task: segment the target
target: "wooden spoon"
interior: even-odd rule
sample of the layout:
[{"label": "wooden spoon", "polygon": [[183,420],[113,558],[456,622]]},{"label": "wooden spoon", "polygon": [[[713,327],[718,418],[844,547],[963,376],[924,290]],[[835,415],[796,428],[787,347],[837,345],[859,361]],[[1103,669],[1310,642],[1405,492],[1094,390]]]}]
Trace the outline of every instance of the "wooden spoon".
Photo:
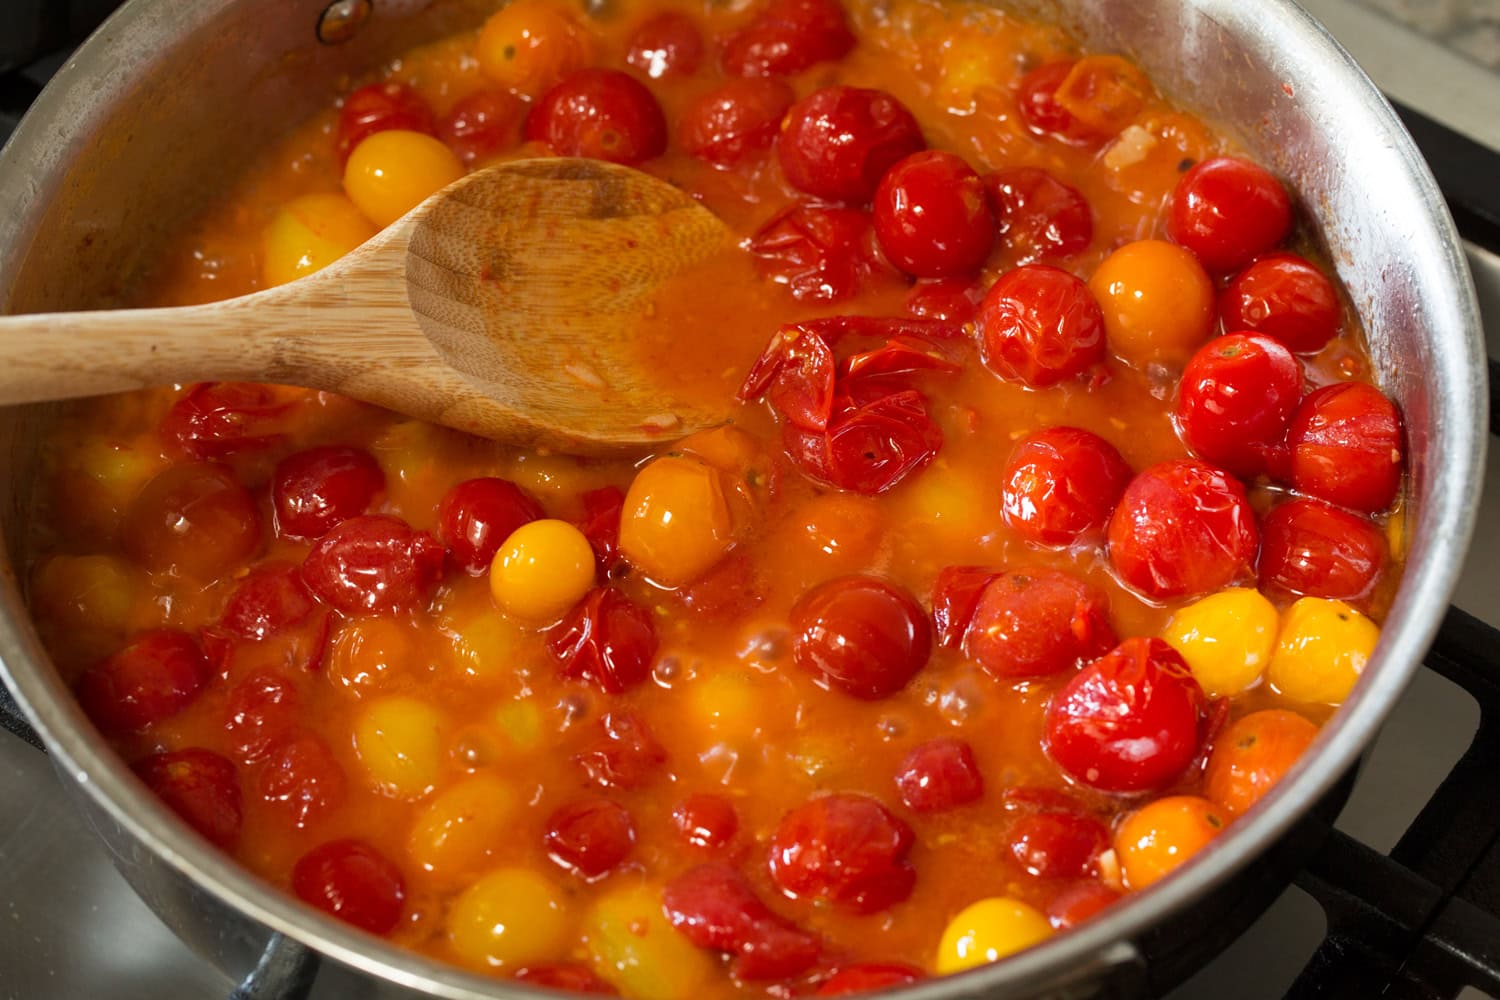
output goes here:
[{"label": "wooden spoon", "polygon": [[465,431],[520,445],[596,453],[672,439],[723,422],[729,407],[677,399],[632,351],[635,323],[661,283],[730,244],[727,227],[680,189],[632,169],[591,159],[534,159],[503,164],[470,174],[432,197],[340,261],[296,282],[227,301],[190,307],[0,317],[0,405],[53,400],[187,381],[236,380],[278,383],[330,390]]}]

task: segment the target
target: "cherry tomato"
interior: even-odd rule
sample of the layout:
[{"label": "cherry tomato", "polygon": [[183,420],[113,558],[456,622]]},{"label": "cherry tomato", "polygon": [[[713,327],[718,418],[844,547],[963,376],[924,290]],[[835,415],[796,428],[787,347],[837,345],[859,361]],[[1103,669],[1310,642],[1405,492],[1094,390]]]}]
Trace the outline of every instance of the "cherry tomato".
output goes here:
[{"label": "cherry tomato", "polygon": [[238,453],[269,448],[284,440],[283,426],[292,404],[280,398],[272,387],[250,383],[230,382],[196,384],[168,410],[159,427],[159,432],[171,453],[205,461],[220,460]]},{"label": "cherry tomato", "polygon": [[901,159],[926,147],[916,119],[896,98],[882,91],[834,85],[818,90],[794,104],[785,116],[777,149],[783,172],[790,185],[816,197],[856,204],[869,202],[885,173]]},{"label": "cherry tomato", "polygon": [[255,567],[239,584],[228,600],[219,622],[219,627],[240,638],[261,640],[303,621],[316,607],[315,601],[302,581],[298,567],[288,563],[268,563]]},{"label": "cherry tomato", "polygon": [[276,743],[288,735],[296,724],[300,706],[300,700],[296,687],[287,679],[267,671],[249,677],[235,686],[228,694],[223,727],[228,736],[228,746],[242,763],[252,763],[265,757]]},{"label": "cherry tomato", "polygon": [[1293,355],[1279,342],[1262,334],[1238,333],[1214,338],[1196,353],[1183,372],[1175,413],[1177,426],[1185,442],[1203,458],[1240,476],[1251,477],[1283,464],[1280,458],[1288,422],[1301,396],[1302,370]]},{"label": "cherry tomato", "polygon": [[565,963],[528,965],[516,971],[513,977],[514,981],[560,991],[592,995],[617,996],[617,991],[586,967]]},{"label": "cherry tomato", "polygon": [[344,446],[321,446],[291,455],[277,464],[271,488],[273,509],[279,534],[296,538],[319,538],[340,523],[365,511],[385,486],[384,474],[373,456],[362,449]]},{"label": "cherry tomato", "polygon": [[916,872],[906,858],[915,839],[910,828],[875,799],[861,794],[837,793],[816,798],[784,815],[771,840],[771,876],[781,890],[791,898],[810,897],[829,900],[863,913],[874,912],[906,899],[914,886]]},{"label": "cherry tomato", "polygon": [[1178,653],[1162,640],[1133,636],[1074,676],[1050,701],[1046,715],[1045,742],[1048,753],[1075,781],[1092,788],[1108,792],[1141,792],[1167,788],[1183,774],[1197,754],[1206,698]]},{"label": "cherry tomato", "polygon": [[1383,531],[1367,519],[1315,499],[1301,498],[1280,504],[1265,517],[1261,526],[1262,539],[1258,567],[1261,588],[1278,590],[1286,594],[1357,602],[1369,596],[1389,557],[1389,548]]},{"label": "cherry tomato", "polygon": [[875,228],[882,250],[896,266],[914,276],[934,278],[975,273],[987,258],[995,238],[995,222],[980,178],[960,156],[940,151],[926,150],[911,154],[891,167],[880,181],[874,197],[873,214]]},{"label": "cherry tomato", "polygon": [[601,737],[574,758],[593,782],[604,787],[631,789],[644,785],[667,759],[666,752],[656,740],[644,720],[630,712],[611,712],[600,721]]},{"label": "cherry tomato", "polygon": [[932,596],[932,618],[938,643],[942,648],[959,648],[973,618],[985,588],[1001,574],[986,567],[952,566],[940,571],[934,585]]},{"label": "cherry tomato", "polygon": [[1258,255],[1275,247],[1289,234],[1292,223],[1290,199],[1280,182],[1260,166],[1245,160],[1220,156],[1195,165],[1182,176],[1171,198],[1167,223],[1167,235],[1175,242],[1193,251],[1210,272],[1225,273],[1242,268]]},{"label": "cherry tomato", "polygon": [[1055,95],[1058,88],[1074,66],[1073,60],[1047,63],[1023,76],[1018,85],[1017,104],[1021,122],[1032,131],[1074,145],[1094,145],[1102,143],[1108,136],[1101,136],[1058,104]]},{"label": "cherry tomato", "polygon": [[80,678],[77,694],[85,713],[103,732],[111,734],[139,731],[175,715],[196,699],[211,675],[210,667],[195,637],[181,631],[162,629],[142,634]]},{"label": "cherry tomato", "polygon": [[1120,580],[1149,599],[1162,600],[1194,596],[1221,589],[1249,567],[1259,545],[1255,519],[1242,484],[1226,472],[1201,462],[1181,458],[1153,465],[1136,476],[1127,487],[1111,519],[1107,534],[1109,558]]},{"label": "cherry tomato", "polygon": [[1400,416],[1394,404],[1375,387],[1365,383],[1347,382],[1321,387],[1304,397],[1292,415],[1287,434],[1291,486],[1299,491],[1359,512],[1374,513],[1390,507],[1400,486],[1404,460],[1403,434]]},{"label": "cherry tomato", "polygon": [[975,317],[984,294],[984,288],[969,278],[944,278],[940,279],[924,279],[916,282],[906,301],[907,312],[914,317],[949,321],[959,323],[968,323]]},{"label": "cherry tomato", "polygon": [[1003,473],[1001,501],[1004,522],[1019,536],[1037,545],[1066,547],[1082,539],[1101,535],[1133,472],[1115,447],[1090,431],[1060,425],[1034,433],[1016,444]]},{"label": "cherry tomato", "polygon": [[690,796],[677,805],[672,814],[673,824],[680,836],[689,843],[701,847],[720,847],[732,840],[738,828],[738,818],[732,802],[722,796],[701,793]]},{"label": "cherry tomato", "polygon": [[1032,875],[1043,878],[1082,878],[1095,874],[1098,856],[1110,846],[1110,831],[1098,820],[1078,812],[1067,810],[1041,810],[1016,816],[1010,823],[1006,833],[1010,852],[1023,869]]},{"label": "cherry tomato", "polygon": [[727,864],[715,863],[696,866],[669,882],[663,892],[663,910],[674,927],[696,946],[734,955],[731,970],[736,979],[747,981],[788,978],[804,972],[817,961],[821,948],[819,940],[769,909],[755,894],[744,877]]},{"label": "cherry tomato", "polygon": [[772,0],[769,4],[748,26],[731,37],[724,46],[720,61],[725,72],[733,76],[756,77],[792,75],[820,62],[838,60],[856,44],[839,0]]},{"label": "cherry tomato", "polygon": [[216,578],[247,561],[261,545],[260,513],[253,498],[228,469],[216,464],[187,463],[172,465],[148,481],[127,507],[122,528],[122,540],[127,553],[147,570],[171,572],[205,580]]},{"label": "cherry tomato", "polygon": [[517,0],[506,4],[487,19],[474,44],[474,55],[481,73],[500,88],[533,98],[568,74],[593,62],[596,45],[588,27],[564,5],[545,0]]},{"label": "cherry tomato", "polygon": [[471,576],[481,575],[489,570],[495,554],[511,533],[523,525],[542,518],[545,514],[537,501],[514,483],[500,478],[486,477],[463,481],[451,488],[443,497],[438,506],[436,536],[446,547],[450,560]]},{"label": "cherry tomato", "polygon": [[1228,824],[1229,817],[1214,804],[1194,796],[1171,796],[1148,804],[1126,818],[1116,830],[1115,849],[1127,885],[1135,891],[1147,888],[1185,863],[1218,836]]},{"label": "cherry tomato", "polygon": [[914,811],[926,813],[949,810],[978,800],[983,795],[983,781],[969,745],[961,740],[945,738],[921,744],[911,750],[900,763],[896,777],[896,784],[904,803]]},{"label": "cherry tomato", "polygon": [[646,87],[628,74],[612,69],[592,68],[575,71],[548,90],[533,106],[526,121],[526,139],[546,144],[555,155],[588,157],[628,165],[635,165],[660,155],[666,149],[667,127],[660,104]]},{"label": "cherry tomato", "polygon": [[513,94],[499,90],[484,88],[459,100],[437,126],[437,135],[465,165],[471,165],[494,156],[517,143],[521,121],[526,109],[526,104]]},{"label": "cherry tomato", "polygon": [[133,764],[132,769],[155,795],[199,834],[219,848],[229,850],[238,840],[242,823],[241,799],[237,769],[232,762],[218,754],[202,748],[190,748],[173,752],[153,754]]},{"label": "cherry tomato", "polygon": [[304,732],[294,734],[271,748],[263,759],[255,776],[256,791],[260,798],[277,811],[288,824],[300,830],[326,815],[343,802],[347,781],[343,770],[325,743],[316,736]]},{"label": "cherry tomato", "polygon": [[1065,572],[1041,567],[1001,574],[988,583],[981,593],[964,640],[964,651],[992,676],[1004,680],[1041,677],[1076,669],[1079,665],[1105,653],[1115,644],[1115,635],[1108,621],[1108,601],[1100,591]]},{"label": "cherry tomato", "polygon": [[704,43],[695,21],[681,12],[667,11],[649,18],[634,30],[627,44],[627,63],[653,79],[669,76],[692,76],[701,64],[704,52]]},{"label": "cherry tomato", "polygon": [[404,520],[388,515],[362,515],[346,520],[324,536],[313,548],[302,565],[302,581],[322,600],[345,614],[386,613],[420,604],[442,575],[444,551],[440,542],[427,533],[414,530]]},{"label": "cherry tomato", "polygon": [[825,433],[803,432],[789,422],[783,425],[783,444],[788,455],[806,475],[821,483],[869,496],[884,493],[929,465],[942,446],[942,432],[928,415],[926,397],[913,389],[878,397],[862,406],[845,396],[837,400]]},{"label": "cherry tomato", "polygon": [[621,864],[633,849],[636,837],[635,825],[629,811],[617,803],[600,797],[590,797],[571,802],[555,810],[546,821],[544,843],[550,857],[558,864],[586,878],[598,878]]},{"label": "cherry tomato", "polygon": [[1277,253],[1257,259],[1228,283],[1219,299],[1220,314],[1226,330],[1250,330],[1272,337],[1294,353],[1313,353],[1319,350],[1338,332],[1341,321],[1341,306],[1332,284],[1319,269],[1303,258],[1289,253]]},{"label": "cherry tomato", "polygon": [[1077,926],[1122,898],[1119,892],[1096,881],[1090,880],[1076,883],[1058,893],[1047,907],[1047,915],[1054,928],[1061,930]]},{"label": "cherry tomato", "polygon": [[1009,247],[1018,264],[1048,259],[1065,259],[1087,248],[1093,238],[1093,215],[1086,198],[1077,190],[1041,168],[1024,166],[1005,168],[985,176],[983,181],[997,226],[1000,245]]},{"label": "cherry tomato", "polygon": [[790,611],[794,662],[822,683],[864,700],[882,699],[902,689],[926,663],[931,647],[930,627],[925,613],[911,596],[891,583],[869,576],[847,576],[824,583],[803,594]]},{"label": "cherry tomato", "polygon": [[326,842],[304,854],[292,868],[292,889],[299,898],[349,924],[375,934],[385,934],[396,928],[401,918],[406,894],[405,883],[399,868],[368,843],[353,838]]},{"label": "cherry tomato", "polygon": [[736,166],[752,156],[769,150],[775,141],[782,120],[795,98],[794,91],[780,79],[730,79],[687,105],[678,128],[678,141],[688,154],[723,169]]},{"label": "cherry tomato", "polygon": [[1185,364],[1213,333],[1215,322],[1214,286],[1210,277],[1192,252],[1166,241],[1149,239],[1130,242],[1112,252],[1092,274],[1087,285],[1099,303],[1110,352],[1127,363],[1140,367],[1162,364],[1173,367]]},{"label": "cherry tomato", "polygon": [[1104,359],[1105,338],[1102,313],[1086,284],[1073,275],[1048,265],[1028,264],[1005,273],[991,287],[981,304],[978,322],[981,359],[987,368],[1003,379],[1041,389],[1085,372]]},{"label": "cherry tomato", "polygon": [[819,987],[815,995],[822,997],[833,997],[884,991],[924,980],[928,977],[925,972],[915,967],[899,963],[860,963],[842,967]]},{"label": "cherry tomato", "polygon": [[878,249],[871,215],[861,210],[831,207],[796,202],[767,222],[752,238],[748,247],[757,258],[761,275],[786,287],[795,300],[810,302],[829,302],[848,297],[882,274],[896,275]]},{"label": "cherry tomato", "polygon": [[614,485],[589,491],[582,496],[583,516],[576,524],[595,552],[596,564],[601,571],[605,570],[616,560],[624,499],[624,492]]},{"label": "cherry tomato", "polygon": [[1295,712],[1273,709],[1252,713],[1234,722],[1216,737],[1205,771],[1204,796],[1233,815],[1245,813],[1268,792],[1292,767],[1316,738],[1319,731],[1316,725]]},{"label": "cherry tomato", "polygon": [[336,128],[336,143],[340,164],[346,161],[354,149],[368,136],[380,131],[401,130],[434,135],[436,131],[433,114],[426,101],[409,88],[395,81],[368,85],[357,89],[344,98]]},{"label": "cherry tomato", "polygon": [[563,676],[591,681],[606,693],[617,694],[637,685],[649,677],[657,650],[657,637],[650,612],[632,601],[614,587],[595,588],[548,634],[547,645]]}]

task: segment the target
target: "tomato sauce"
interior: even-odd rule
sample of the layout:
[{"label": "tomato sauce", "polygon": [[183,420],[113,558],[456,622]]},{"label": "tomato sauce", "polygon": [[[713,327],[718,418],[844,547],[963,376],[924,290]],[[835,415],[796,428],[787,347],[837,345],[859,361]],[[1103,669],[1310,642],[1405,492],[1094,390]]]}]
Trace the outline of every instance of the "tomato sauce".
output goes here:
[{"label": "tomato sauce", "polygon": [[[44,639],[93,719],[166,803],[251,870],[333,915],[406,946],[498,976],[668,1000],[766,993],[838,994],[954,971],[1025,948],[1164,876],[1246,810],[1294,761],[1357,677],[1401,573],[1401,436],[1396,411],[1373,386],[1358,321],[1305,237],[1292,233],[1286,192],[1225,136],[1168,101],[1125,59],[1082,53],[1064,31],[963,3],[782,0],[742,7],[649,0],[592,21],[559,0],[520,0],[476,32],[410,51],[269,150],[166,255],[138,301],[163,306],[226,299],[325,265],[464,168],[559,151],[628,161],[693,193],[732,228],[739,245],[674,282],[641,312],[637,349],[683,392],[738,399],[731,425],[643,455],[601,461],[513,450],[320,392],[235,384],[176,387],[80,404],[55,432],[29,595]],[[818,145],[834,125],[856,136],[857,157]],[[608,375],[580,370],[579,392]]]}]

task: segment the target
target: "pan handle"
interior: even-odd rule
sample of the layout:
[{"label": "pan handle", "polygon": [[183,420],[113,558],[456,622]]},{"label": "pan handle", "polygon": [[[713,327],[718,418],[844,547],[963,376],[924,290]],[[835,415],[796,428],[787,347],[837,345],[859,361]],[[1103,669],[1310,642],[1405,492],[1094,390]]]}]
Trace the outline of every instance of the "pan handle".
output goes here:
[{"label": "pan handle", "polygon": [[316,979],[320,963],[318,956],[300,943],[279,933],[272,933],[255,968],[229,995],[228,1000],[306,1000]]},{"label": "pan handle", "polygon": [[45,747],[40,737],[21,712],[13,697],[4,683],[0,681],[0,728],[11,733],[36,749],[45,753]]}]

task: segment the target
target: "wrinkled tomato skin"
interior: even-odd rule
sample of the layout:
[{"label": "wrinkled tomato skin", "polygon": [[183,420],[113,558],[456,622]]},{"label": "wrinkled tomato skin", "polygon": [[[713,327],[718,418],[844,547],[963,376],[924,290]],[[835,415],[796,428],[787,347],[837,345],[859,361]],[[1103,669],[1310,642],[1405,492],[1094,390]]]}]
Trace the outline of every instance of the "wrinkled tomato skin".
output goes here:
[{"label": "wrinkled tomato skin", "polygon": [[963,642],[968,656],[998,680],[1012,680],[1048,676],[1072,670],[1115,646],[1115,634],[1108,621],[1108,602],[1102,592],[1064,571],[1038,568],[999,574],[982,591]]},{"label": "wrinkled tomato skin", "polygon": [[926,147],[915,117],[894,97],[882,91],[835,85],[818,90],[794,104],[784,119],[777,149],[784,176],[792,186],[812,196],[856,205],[869,202],[886,171],[903,158]]},{"label": "wrinkled tomato skin", "polygon": [[287,679],[271,673],[259,673],[240,682],[229,693],[223,727],[229,738],[228,745],[242,763],[252,763],[265,757],[276,743],[293,730],[299,713],[300,699],[296,687]]},{"label": "wrinkled tomato skin", "polygon": [[826,431],[821,433],[801,431],[789,421],[783,425],[783,447],[801,471],[815,481],[867,496],[883,494],[924,469],[936,457],[943,443],[942,432],[928,414],[926,397],[912,389],[878,397],[861,407],[846,397],[836,401]]},{"label": "wrinkled tomato skin", "polygon": [[363,515],[348,519],[332,530],[310,551],[302,566],[302,581],[320,599],[345,614],[387,613],[421,604],[441,576],[445,554],[441,543],[425,532],[417,532],[401,519],[387,515]]},{"label": "wrinkled tomato skin", "polygon": [[278,399],[276,391],[270,387],[253,383],[222,382],[196,384],[169,409],[159,426],[159,433],[171,452],[202,461],[218,461],[237,454],[271,447],[284,439],[283,422],[292,405]]},{"label": "wrinkled tomato skin", "polygon": [[298,567],[288,563],[270,563],[255,567],[239,584],[228,600],[218,626],[239,638],[261,640],[304,621],[315,609],[316,603],[302,581]]},{"label": "wrinkled tomato skin", "polygon": [[1278,505],[1264,518],[1261,528],[1262,541],[1258,565],[1260,587],[1290,595],[1318,597],[1359,603],[1370,595],[1389,558],[1389,547],[1383,532],[1369,520],[1316,499],[1298,498]]},{"label": "wrinkled tomato skin", "polygon": [[261,545],[261,515],[253,498],[228,469],[218,464],[186,463],[167,467],[144,486],[128,506],[122,527],[122,543],[133,560],[148,570],[171,572],[199,579],[214,578],[246,562]]},{"label": "wrinkled tomato skin", "polygon": [[588,157],[626,165],[638,164],[662,154],[666,149],[667,127],[660,104],[643,84],[622,71],[593,68],[576,71],[552,87],[534,104],[526,120],[525,133],[527,140],[543,143],[556,155]]},{"label": "wrinkled tomato skin", "polygon": [[945,811],[975,802],[982,797],[984,788],[982,777],[969,744],[961,740],[946,738],[924,743],[912,749],[900,763],[896,777],[896,784],[903,802],[914,811],[921,813]]},{"label": "wrinkled tomato skin", "polygon": [[794,299],[804,302],[831,302],[846,298],[883,276],[895,277],[895,273],[878,248],[870,214],[861,210],[795,202],[766,223],[749,242],[749,249],[757,258],[757,268],[764,278],[785,286]]},{"label": "wrinkled tomato skin", "polygon": [[1381,512],[1390,506],[1399,490],[1404,464],[1404,443],[1400,416],[1394,404],[1380,390],[1366,383],[1348,382],[1321,387],[1304,397],[1292,416],[1287,434],[1290,484],[1300,492],[1363,513]]},{"label": "wrinkled tomato skin", "polygon": [[696,23],[684,13],[668,11],[649,18],[635,29],[628,43],[626,60],[629,65],[653,79],[671,76],[690,76],[697,72],[704,56],[704,42]]},{"label": "wrinkled tomato skin", "polygon": [[1256,164],[1235,158],[1219,157],[1195,165],[1180,179],[1170,201],[1167,223],[1168,238],[1192,251],[1210,272],[1226,273],[1241,269],[1257,256],[1276,247],[1290,232],[1292,221],[1290,198],[1278,180]]},{"label": "wrinkled tomato skin", "polygon": [[1073,677],[1050,701],[1045,719],[1045,748],[1054,761],[1075,781],[1100,791],[1118,793],[1164,790],[1184,774],[1198,753],[1207,699],[1179,654],[1162,639],[1138,637],[1128,639]]},{"label": "wrinkled tomato skin", "polygon": [[728,40],[721,55],[721,65],[728,75],[746,77],[766,77],[792,75],[821,62],[839,59],[855,46],[855,41],[842,6],[837,0],[774,0],[746,27]]},{"label": "wrinkled tomato skin", "polygon": [[1066,259],[1086,249],[1093,239],[1093,214],[1087,199],[1075,188],[1041,168],[1024,166],[1006,168],[984,176],[983,182],[996,224],[999,243],[1010,248],[1019,263]]},{"label": "wrinkled tomato skin", "polygon": [[784,815],[771,840],[771,876],[779,888],[788,896],[822,898],[865,914],[878,911],[907,898],[915,883],[915,871],[906,859],[914,840],[911,828],[872,797],[850,793],[837,793],[816,798]]},{"label": "wrinkled tomato skin", "polygon": [[365,86],[357,89],[344,98],[336,128],[336,147],[341,164],[364,139],[378,131],[395,130],[411,131],[432,135],[436,132],[432,110],[422,98],[408,87],[396,82],[385,82]]},{"label": "wrinkled tomato skin", "polygon": [[1122,893],[1096,881],[1091,880],[1077,883],[1061,891],[1047,907],[1047,916],[1053,927],[1062,930],[1077,926],[1119,900]]},{"label": "wrinkled tomato skin", "polygon": [[1251,333],[1236,333],[1215,338],[1200,348],[1186,366],[1180,384],[1174,419],[1185,442],[1202,458],[1244,478],[1255,477],[1283,464],[1282,453],[1287,426],[1302,394],[1302,370],[1289,350],[1272,337]]},{"label": "wrinkled tomato skin", "polygon": [[1029,264],[1005,273],[993,284],[981,304],[978,319],[980,354],[984,365],[999,378],[1042,389],[1084,373],[1103,361],[1105,350],[1104,320],[1099,307],[1085,283],[1072,274],[1049,265]]},{"label": "wrinkled tomato skin", "polygon": [[546,822],[544,844],[550,857],[559,865],[584,877],[592,879],[606,874],[624,862],[634,848],[636,837],[635,823],[628,810],[613,801],[599,797],[590,797],[565,804],[553,812]]},{"label": "wrinkled tomato skin", "polygon": [[268,750],[255,772],[255,790],[257,795],[277,812],[282,820],[293,828],[302,829],[324,816],[343,802],[347,784],[345,773],[328,746],[316,736],[306,732],[295,732]]},{"label": "wrinkled tomato skin", "polygon": [[202,748],[190,748],[179,751],[153,754],[133,764],[132,769],[155,795],[199,834],[221,849],[230,850],[239,839],[242,822],[242,812],[238,771],[232,762],[218,754]]},{"label": "wrinkled tomato skin", "polygon": [[667,754],[640,717],[630,712],[611,712],[601,720],[602,735],[592,745],[574,757],[574,761],[581,767],[590,780],[601,787],[627,789],[639,788],[649,782],[667,759]]},{"label": "wrinkled tomato skin", "polygon": [[1244,486],[1227,472],[1197,460],[1181,459],[1159,463],[1141,472],[1129,483],[1110,521],[1107,538],[1110,561],[1120,581],[1150,600],[1166,600],[1205,594],[1222,588],[1250,568],[1260,540]]},{"label": "wrinkled tomato skin", "polygon": [[1258,258],[1230,281],[1219,297],[1219,311],[1225,330],[1250,330],[1272,337],[1295,354],[1311,354],[1321,349],[1338,333],[1341,323],[1341,307],[1332,283],[1319,269],[1303,258],[1289,253],[1277,253]]},{"label": "wrinkled tomato skin", "polygon": [[1041,878],[1082,878],[1095,873],[1098,856],[1110,846],[1110,831],[1098,820],[1077,812],[1060,810],[1042,810],[1020,815],[1012,820],[1006,832],[1010,852],[1020,866],[1032,875]]},{"label": "wrinkled tomato skin", "polygon": [[362,449],[344,446],[322,446],[293,454],[277,464],[272,483],[272,504],[278,533],[286,537],[309,539],[321,537],[338,524],[365,511],[385,486],[384,474],[373,456]]},{"label": "wrinkled tomato skin", "polygon": [[927,978],[926,973],[915,967],[899,963],[860,963],[841,968],[820,985],[815,995],[821,997],[837,997],[879,992],[922,981]]},{"label": "wrinkled tomato skin", "polygon": [[995,241],[995,222],[980,177],[962,158],[947,152],[927,150],[907,156],[889,169],[876,187],[872,212],[876,233],[886,257],[899,268],[914,277],[935,278],[972,274],[984,263]]},{"label": "wrinkled tomato skin", "polygon": [[526,104],[512,93],[486,88],[460,99],[438,125],[438,135],[466,165],[473,165],[501,153],[519,142],[521,121],[526,111]]},{"label": "wrinkled tomato skin", "polygon": [[775,913],[758,898],[744,877],[728,864],[712,863],[690,869],[668,883],[663,893],[663,910],[671,924],[696,946],[734,955],[730,970],[737,980],[748,981],[790,978],[808,970],[817,961],[821,948],[818,939]]},{"label": "wrinkled tomato skin", "polygon": [[586,967],[564,963],[525,966],[513,975],[514,981],[559,991],[590,995],[617,996],[617,991]]},{"label": "wrinkled tomato skin", "polygon": [[474,576],[487,572],[497,551],[511,533],[521,526],[544,516],[543,510],[534,498],[510,481],[492,477],[484,477],[464,481],[451,488],[439,502],[436,535],[446,548],[450,561],[467,574]]},{"label": "wrinkled tomato skin", "polygon": [[677,132],[678,142],[689,155],[722,169],[729,169],[771,149],[778,133],[780,123],[796,97],[789,85],[779,79],[750,78],[729,80],[690,103],[684,112]]},{"label": "wrinkled tomato skin", "polygon": [[346,839],[328,842],[306,853],[293,867],[291,881],[293,891],[302,900],[351,925],[378,935],[389,933],[400,922],[407,890],[399,868],[370,845],[360,840]]},{"label": "wrinkled tomato skin", "polygon": [[864,700],[878,700],[901,690],[926,663],[931,649],[931,631],[926,614],[908,593],[881,579],[853,575],[826,582],[805,593],[793,607],[789,618],[793,637],[793,659],[797,666],[827,685]]},{"label": "wrinkled tomato skin", "polygon": [[1103,144],[1111,135],[1092,128],[1060,105],[1056,99],[1056,91],[1075,66],[1075,61],[1061,61],[1046,64],[1026,74],[1018,83],[1017,104],[1021,122],[1033,133],[1053,138],[1066,144],[1089,147]]},{"label": "wrinkled tomato skin", "polygon": [[564,676],[594,682],[604,693],[617,694],[641,683],[649,677],[657,649],[657,636],[649,611],[632,601],[616,588],[606,587],[592,590],[548,635],[548,648]]},{"label": "wrinkled tomato skin", "polygon": [[198,642],[192,635],[176,630],[162,629],[142,634],[80,678],[77,693],[85,714],[104,732],[114,734],[139,731],[174,716],[196,700],[210,676],[210,666]]},{"label": "wrinkled tomato skin", "polygon": [[722,847],[732,840],[738,828],[738,819],[733,803],[723,796],[701,793],[692,795],[678,804],[672,814],[673,825],[683,840],[694,846],[708,848]]},{"label": "wrinkled tomato skin", "polygon": [[1006,526],[1030,543],[1051,547],[1063,547],[1101,535],[1133,472],[1115,447],[1097,435],[1083,429],[1060,426],[1040,430],[1017,443],[1002,474],[1001,510]]}]

